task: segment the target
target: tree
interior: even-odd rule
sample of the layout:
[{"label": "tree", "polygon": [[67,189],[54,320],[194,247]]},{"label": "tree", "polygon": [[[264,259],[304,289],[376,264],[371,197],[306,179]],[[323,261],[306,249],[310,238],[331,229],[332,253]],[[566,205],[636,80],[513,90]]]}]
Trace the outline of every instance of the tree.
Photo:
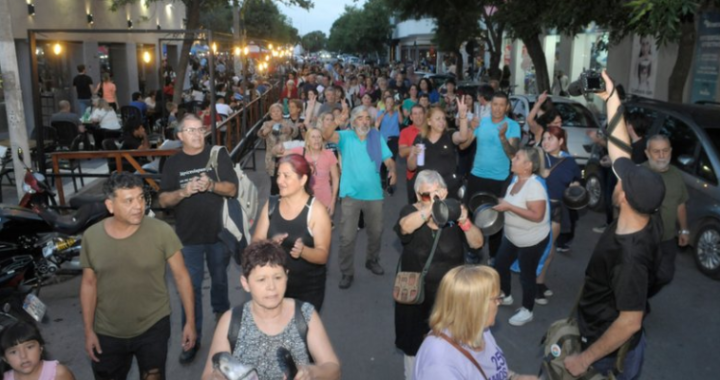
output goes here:
[{"label": "tree", "polygon": [[324,32],[320,31],[314,31],[306,34],[301,38],[301,43],[305,50],[311,52],[316,52],[325,48],[327,43],[327,38]]},{"label": "tree", "polygon": [[[251,38],[267,40],[280,44],[290,44],[299,42],[299,37],[297,29],[293,27],[286,16],[282,14],[275,3],[266,1],[247,1],[245,29]],[[220,32],[229,33],[234,32],[233,26],[235,9],[229,3],[224,6],[215,8],[201,15],[201,27]]]},{"label": "tree", "polygon": [[483,34],[483,40],[485,41],[486,47],[490,55],[490,61],[488,65],[489,69],[489,76],[494,79],[501,79],[502,72],[500,69],[500,63],[502,56],[502,41],[505,28],[505,23],[497,20],[495,16],[497,9],[496,5],[484,6],[481,15],[481,20],[485,27]]},{"label": "tree", "polygon": [[[229,0],[177,0],[182,2],[185,6],[186,12],[185,25],[185,29],[190,30],[195,30],[200,29],[201,25],[200,15],[204,13],[209,12],[216,8],[226,6]],[[196,37],[193,33],[186,33],[183,42],[180,53],[178,66],[176,72],[178,78],[184,78],[186,74],[191,47]],[[314,3],[310,0],[274,0],[280,1],[284,4],[294,4],[307,9],[311,8]],[[123,5],[135,3],[140,0],[111,0],[110,9],[116,11]],[[173,102],[177,103],[181,102],[183,88],[181,79],[180,85],[174,87]],[[248,3],[264,1],[266,0],[244,0],[240,10],[241,14],[240,23],[243,24],[244,8]],[[141,0],[146,4],[163,0]],[[239,6],[239,0],[233,0],[235,8]]]},{"label": "tree", "polygon": [[479,22],[484,8],[478,5],[481,1],[451,0],[442,1],[432,0],[384,0],[389,8],[397,10],[402,19],[429,17],[435,20],[435,37],[440,50],[455,52],[458,58],[456,67],[458,80],[463,78],[463,68],[462,55],[460,49],[464,42],[482,35]]},{"label": "tree", "polygon": [[[384,0],[370,0],[360,9],[353,6],[346,6],[344,13],[334,22],[330,30],[330,36],[327,43],[330,50],[344,52],[349,52],[361,54],[367,54],[380,53],[385,50],[388,37],[392,30],[389,20],[390,12]],[[373,20],[372,24],[366,20]]]}]

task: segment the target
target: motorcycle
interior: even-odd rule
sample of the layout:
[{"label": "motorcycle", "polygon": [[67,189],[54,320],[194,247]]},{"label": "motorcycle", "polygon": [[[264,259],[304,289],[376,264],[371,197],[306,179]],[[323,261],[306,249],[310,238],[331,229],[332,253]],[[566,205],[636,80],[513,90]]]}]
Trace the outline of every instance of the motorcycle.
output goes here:
[{"label": "motorcycle", "polygon": [[49,207],[47,203],[52,203],[53,194],[43,175],[26,167],[23,186],[25,193],[18,206],[0,204],[0,289],[10,288],[22,291],[33,289],[35,294],[39,294],[40,287],[54,277],[62,269],[76,272],[80,270],[79,259],[82,232],[88,227],[108,216],[108,212],[100,197],[77,197],[70,202],[71,207],[78,208],[69,214],[61,214]]}]

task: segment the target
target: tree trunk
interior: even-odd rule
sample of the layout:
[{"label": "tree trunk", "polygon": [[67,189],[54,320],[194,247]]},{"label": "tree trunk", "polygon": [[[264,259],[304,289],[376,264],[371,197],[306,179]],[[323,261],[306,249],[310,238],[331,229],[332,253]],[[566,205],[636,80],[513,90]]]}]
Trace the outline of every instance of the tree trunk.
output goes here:
[{"label": "tree trunk", "polygon": [[681,37],[678,43],[678,50],[675,63],[668,83],[668,102],[683,103],[684,87],[691,68],[697,34],[695,22],[693,17],[688,17],[681,23]]},{"label": "tree trunk", "polygon": [[[0,1],[0,67],[2,67],[2,89],[5,93],[6,99],[7,119],[9,128],[10,146],[13,164],[18,199],[21,199],[24,193],[22,180],[26,164],[30,162],[25,115],[23,107],[21,87],[14,40],[12,33],[12,21],[10,15],[9,3],[5,1]],[[18,158],[18,148],[22,148],[23,156]],[[36,126],[36,130],[42,131],[42,126]]]},{"label": "tree trunk", "polygon": [[456,57],[456,80],[458,81],[463,80],[464,61],[463,56],[461,50],[463,50],[459,48],[455,51]]},{"label": "tree trunk", "polygon": [[526,47],[535,69],[535,76],[537,93],[541,93],[545,91],[550,91],[550,84],[546,59],[538,34],[525,38],[521,38]]},{"label": "tree trunk", "polygon": [[[189,57],[192,45],[196,37],[194,33],[189,32],[185,34],[185,38],[182,44],[178,66],[176,69],[176,78],[174,86],[173,102],[177,104],[181,104],[184,83],[187,72]],[[186,30],[192,30],[200,28],[200,13],[202,0],[192,0],[186,3],[186,21],[187,19]]]},{"label": "tree trunk", "polygon": [[[241,40],[240,19],[240,13],[239,0],[233,0],[233,41],[235,45],[242,49],[243,45]],[[239,54],[234,56],[233,63],[234,61],[234,71],[237,75],[242,69],[241,59],[241,54]]]}]

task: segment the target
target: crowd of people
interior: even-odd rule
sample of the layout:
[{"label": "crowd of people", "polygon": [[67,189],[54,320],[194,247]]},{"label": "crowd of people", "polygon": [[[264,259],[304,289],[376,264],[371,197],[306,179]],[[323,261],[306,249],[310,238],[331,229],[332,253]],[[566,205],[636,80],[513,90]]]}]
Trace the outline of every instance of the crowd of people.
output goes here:
[{"label": "crowd of people", "polygon": [[[537,378],[512,372],[491,332],[499,306],[513,306],[511,271],[519,271],[522,290],[520,307],[508,322],[515,327],[532,322],[535,305],[547,305],[553,293],[546,282],[562,224],[570,217],[562,202],[564,191],[581,183],[580,169],[567,151],[567,136],[550,97],[542,93],[531,113],[525,133],[511,115],[509,96],[497,89],[497,83],[482,84],[475,94],[456,94],[454,80],[448,80],[438,92],[429,79],[413,77],[397,65],[389,72],[376,68],[335,65],[303,67],[289,74],[283,86],[281,101],[270,107],[269,118],[256,132],[267,144],[265,168],[271,184],[270,197],[260,209],[251,242],[241,256],[241,283],[252,299],[232,309],[229,301],[227,268],[232,258],[219,236],[223,198],[235,196],[239,182],[227,151],[219,152],[217,170],[208,165],[211,147],[205,143],[203,117],[189,113],[174,125],[181,152],[168,158],[162,172],[160,206],[175,210],[175,231],[163,222],[145,217],[141,180],[126,174],[113,175],[105,186],[106,205],[114,215],[89,229],[83,238],[81,299],[87,349],[96,379],[125,379],[134,356],[144,379],[164,379],[169,332],[169,299],[164,280],[167,262],[182,300],[182,364],[191,363],[199,352],[203,322],[202,281],[206,264],[211,278],[211,307],[217,323],[202,379],[214,379],[213,354],[227,351],[243,363],[254,366],[262,379],[278,379],[288,374],[275,358],[279,346],[287,349],[300,367],[295,379],[339,379],[342,369],[320,317],[324,304],[331,236],[339,234],[340,289],[352,287],[355,273],[355,248],[359,229],[367,230],[365,268],[375,275],[383,275],[381,240],[388,216],[382,206],[399,181],[396,160],[406,160],[406,203],[393,227],[403,247],[397,270],[420,272],[426,267],[423,302],[413,304],[395,303],[395,345],[404,354],[405,379],[523,379]],[[619,179],[611,199],[620,214],[609,221],[587,267],[577,313],[584,350],[566,359],[567,371],[577,376],[589,370],[613,371],[618,348],[626,346],[625,366],[617,379],[635,379],[639,374],[646,342],[641,326],[648,299],[671,281],[677,244],[674,223],[681,225],[679,245],[687,244],[684,205],[688,195],[672,180],[678,175],[669,168],[670,147],[666,137],[654,136],[645,139],[648,164],[638,167],[630,160],[632,128],[618,115],[621,102],[610,78],[605,73],[606,91],[597,95],[607,102],[610,140],[606,140],[609,166]],[[496,197],[495,211],[505,214],[501,231],[486,235],[474,222],[469,200],[480,192]],[[461,205],[451,220],[438,221],[433,205],[454,200]],[[340,214],[337,233],[333,220],[338,205]],[[481,251],[487,245],[490,257],[483,261]]]}]

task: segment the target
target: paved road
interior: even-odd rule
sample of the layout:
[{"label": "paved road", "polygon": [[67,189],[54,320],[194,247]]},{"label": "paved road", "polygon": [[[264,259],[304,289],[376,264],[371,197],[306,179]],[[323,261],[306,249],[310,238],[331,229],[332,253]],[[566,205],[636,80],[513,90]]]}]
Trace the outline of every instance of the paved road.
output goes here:
[{"label": "paved road", "polygon": [[[325,306],[322,317],[336,351],[342,362],[343,379],[401,379],[403,375],[402,354],[394,348],[393,304],[391,294],[393,277],[390,273],[396,264],[400,245],[391,229],[405,200],[404,184],[400,184],[395,197],[386,201],[381,261],[388,273],[378,278],[364,269],[365,232],[361,232],[358,240],[355,284],[348,290],[342,291],[336,287],[340,278],[337,262],[338,235],[333,236],[333,248],[329,268]],[[645,319],[649,344],[642,379],[716,379],[720,370],[715,340],[720,337],[720,303],[715,292],[720,290],[719,283],[705,278],[697,271],[689,254],[678,256],[676,281],[652,300],[652,313]],[[548,306],[538,306],[535,311],[535,320],[524,327],[511,327],[507,322],[515,308],[501,307],[493,331],[513,370],[526,373],[537,372],[540,361],[539,341],[545,329],[552,321],[566,316],[577,293],[588,259],[599,236],[591,231],[591,227],[601,223],[600,214],[587,213],[581,219],[572,251],[557,258],[550,272],[548,283],[555,293]],[[46,338],[51,356],[67,364],[75,373],[78,379],[91,379],[90,365],[83,348],[84,342],[78,293],[79,277],[43,289],[41,297],[48,304],[51,321],[41,327]],[[185,368],[178,364],[180,331],[179,303],[174,288],[172,292],[173,329],[168,362],[168,379],[199,379],[211,340],[214,322],[206,314],[200,359]],[[231,285],[231,303],[236,306],[248,298],[240,286],[238,267],[230,267]],[[264,190],[269,182],[262,172],[252,174]],[[207,276],[204,288],[205,311],[209,310],[209,280]],[[519,279],[514,278],[515,299],[520,299]]]}]

